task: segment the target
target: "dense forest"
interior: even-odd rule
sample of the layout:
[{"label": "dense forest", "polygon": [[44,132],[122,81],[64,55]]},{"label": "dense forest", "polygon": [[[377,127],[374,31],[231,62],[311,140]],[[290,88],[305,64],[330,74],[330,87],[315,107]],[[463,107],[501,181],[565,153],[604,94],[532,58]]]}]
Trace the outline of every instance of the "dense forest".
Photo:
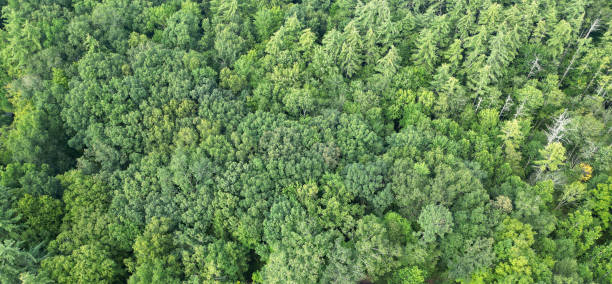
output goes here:
[{"label": "dense forest", "polygon": [[606,0],[219,0],[0,0],[0,283],[524,283],[612,283],[612,1]]}]

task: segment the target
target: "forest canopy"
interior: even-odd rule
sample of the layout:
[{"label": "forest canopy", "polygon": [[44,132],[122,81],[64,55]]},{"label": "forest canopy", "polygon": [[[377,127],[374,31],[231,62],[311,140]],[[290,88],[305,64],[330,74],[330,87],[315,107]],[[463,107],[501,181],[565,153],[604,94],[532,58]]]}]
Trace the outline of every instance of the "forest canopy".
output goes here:
[{"label": "forest canopy", "polygon": [[612,283],[612,1],[603,0],[273,0],[169,0],[0,0],[0,283],[456,283]]}]

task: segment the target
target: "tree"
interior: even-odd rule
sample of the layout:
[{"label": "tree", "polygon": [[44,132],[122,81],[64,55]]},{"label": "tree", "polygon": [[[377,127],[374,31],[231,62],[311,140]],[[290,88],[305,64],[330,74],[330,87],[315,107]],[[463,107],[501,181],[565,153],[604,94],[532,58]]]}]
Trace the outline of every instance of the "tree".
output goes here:
[{"label": "tree", "polygon": [[437,70],[436,74],[434,76],[434,81],[432,84],[438,96],[434,110],[434,114],[439,117],[449,114],[457,113],[461,110],[463,110],[468,100],[465,95],[465,89],[456,77],[451,76],[450,66],[446,64],[442,64]]},{"label": "tree", "polygon": [[321,277],[321,282],[332,283],[339,283],[356,282],[366,278],[364,267],[361,266],[358,259],[357,260],[356,252],[351,245],[338,238],[335,241],[333,250],[330,253],[328,257],[328,263]]},{"label": "tree", "polygon": [[547,136],[547,140],[549,145],[554,142],[558,142],[562,139],[565,134],[566,130],[566,127],[570,122],[571,121],[568,116],[566,112],[562,112],[559,116],[555,118],[554,122],[548,129]]},{"label": "tree", "polygon": [[184,49],[192,49],[196,47],[198,37],[200,30],[199,28],[201,20],[200,10],[196,3],[188,1],[184,3],[182,8],[173,14],[169,16],[165,25],[166,27],[163,32],[164,37],[169,46],[178,47]]},{"label": "tree", "polygon": [[566,186],[565,189],[559,199],[558,204],[556,208],[558,209],[562,207],[580,200],[586,193],[586,185],[579,182],[575,182]]},{"label": "tree", "polygon": [[384,186],[384,178],[386,174],[386,165],[380,162],[365,164],[357,163],[351,164],[346,167],[346,174],[345,183],[349,191],[360,200],[367,203],[375,212],[384,212],[387,207],[392,203],[392,195],[389,188]]},{"label": "tree", "polygon": [[147,225],[143,234],[137,238],[134,244],[134,254],[136,259],[135,263],[130,264],[129,268],[133,273],[127,282],[132,283],[149,283],[153,282],[178,283],[180,278],[181,273],[180,260],[176,254],[173,239],[170,234],[172,229],[169,218],[153,218]]},{"label": "tree", "polygon": [[610,179],[612,164],[612,124],[611,101],[612,7],[608,1],[570,0],[523,1],[279,0],[267,1],[119,0],[0,0],[0,283],[245,283],[411,283],[434,282],[515,283],[606,283],[611,281]]},{"label": "tree", "polygon": [[12,161],[22,163],[30,163],[38,165],[47,164],[51,166],[54,171],[60,172],[68,168],[72,163],[70,156],[71,152],[66,146],[67,139],[58,121],[56,121],[43,111],[35,109],[30,105],[21,107],[20,113],[14,121],[10,132],[6,134],[6,141],[4,145],[5,149],[11,153]]},{"label": "tree", "polygon": [[292,114],[298,116],[304,116],[309,113],[313,112],[315,109],[315,103],[314,98],[315,89],[309,86],[305,86],[305,88],[299,89],[290,89],[288,94],[283,97],[283,101],[285,105],[287,110]]},{"label": "tree", "polygon": [[30,252],[24,251],[18,246],[20,245],[13,240],[4,239],[0,244],[0,283],[19,283],[20,278],[29,275],[37,281],[36,283],[51,283],[47,279],[41,276],[35,276],[39,263],[40,259]]},{"label": "tree", "polygon": [[19,232],[23,229],[22,228],[19,223],[20,218],[17,214],[15,209],[11,208],[11,204],[8,202],[10,199],[9,191],[4,188],[0,188],[0,197],[2,197],[3,202],[0,203],[0,209],[2,209],[0,212],[0,240],[4,240],[15,239],[19,236]]},{"label": "tree", "polygon": [[515,118],[527,115],[531,115],[534,113],[542,106],[543,94],[535,85],[535,80],[530,80],[527,85],[517,91],[515,98],[517,102],[518,106],[515,113]]},{"label": "tree", "polygon": [[427,29],[425,29],[420,32],[417,43],[418,51],[413,55],[413,59],[419,64],[424,65],[429,71],[433,71],[436,64],[436,57],[437,46],[434,37],[434,32]]},{"label": "tree", "polygon": [[117,244],[109,229],[110,225],[114,219],[107,215],[107,211],[110,201],[110,193],[108,189],[99,178],[86,176],[77,171],[70,171],[59,177],[65,189],[63,199],[65,206],[65,214],[62,220],[61,231],[57,237],[49,243],[48,250],[54,255],[42,261],[42,270],[49,274],[51,279],[59,283],[107,283],[115,279],[121,278],[124,272],[120,264],[125,249]]},{"label": "tree", "polygon": [[208,245],[205,251],[204,266],[201,273],[202,279],[220,281],[240,281],[241,279],[245,279],[245,274],[248,268],[246,248],[234,242],[227,242],[219,240]]},{"label": "tree", "polygon": [[340,65],[346,76],[350,78],[354,74],[359,71],[362,65],[362,50],[361,52],[362,45],[360,36],[355,26],[354,22],[350,22],[345,28],[344,32],[345,38],[344,42],[342,45],[341,50],[339,56],[340,60]]},{"label": "tree", "polygon": [[257,33],[261,42],[266,40],[281,26],[284,11],[277,6],[269,8],[263,7],[258,10],[254,17],[254,24]]},{"label": "tree", "polygon": [[502,134],[500,136],[504,142],[503,146],[506,154],[506,157],[510,164],[515,174],[521,175],[523,172],[520,162],[521,162],[522,158],[519,147],[524,142],[525,136],[520,124],[518,120],[514,119],[505,122],[501,129]]},{"label": "tree", "polygon": [[447,233],[452,232],[453,222],[452,214],[447,208],[443,206],[430,204],[425,207],[419,216],[418,222],[422,229],[421,233],[421,239],[427,243],[435,241],[438,236],[442,238]]},{"label": "tree", "polygon": [[377,63],[375,70],[379,73],[372,77],[374,82],[372,84],[376,90],[381,91],[385,90],[389,85],[393,75],[398,71],[399,67],[398,65],[401,60],[397,50],[394,46],[391,46],[384,57],[380,58]]},{"label": "tree", "polygon": [[571,27],[569,23],[564,20],[560,20],[558,24],[555,25],[554,30],[551,34],[551,36],[547,42],[547,44],[550,49],[550,55],[553,62],[557,62],[557,66],[559,64],[561,59],[560,56],[564,51],[565,46],[568,44],[571,37]]},{"label": "tree", "polygon": [[274,204],[271,209],[270,216],[264,223],[264,238],[271,249],[265,265],[261,271],[262,281],[269,283],[280,283],[288,281],[303,282],[317,282],[325,262],[324,254],[328,251],[334,232],[323,233],[312,221],[308,220],[302,208],[293,206],[287,201],[282,201]]},{"label": "tree", "polygon": [[605,229],[609,228],[610,224],[609,222],[612,217],[612,203],[609,202],[612,200],[612,180],[608,177],[608,181],[604,183],[597,184],[597,187],[590,190],[589,195],[587,199],[587,205],[595,214],[601,221],[601,226]]},{"label": "tree", "polygon": [[409,267],[403,268],[395,272],[394,275],[393,279],[394,283],[408,284],[412,284],[423,283],[425,280],[424,274],[422,270],[415,266],[411,266],[413,267],[407,268]]},{"label": "tree", "polygon": [[460,256],[452,258],[448,265],[449,269],[449,277],[458,280],[469,281],[472,277],[472,275],[485,270],[492,264],[495,259],[495,256],[493,252],[493,238],[480,238],[478,239],[466,240],[462,248],[463,249]]},{"label": "tree", "polygon": [[357,221],[353,238],[355,241],[355,249],[357,253],[358,261],[368,277],[374,280],[383,275],[393,270],[396,264],[395,258],[399,256],[400,251],[396,244],[390,242],[387,234],[387,230],[379,219],[371,214]]},{"label": "tree", "polygon": [[88,244],[80,247],[73,251],[72,255],[66,256],[58,256],[46,259],[42,261],[42,268],[50,274],[52,279],[60,283],[110,283],[119,276],[120,272],[119,265],[110,258],[110,253],[106,250],[102,248],[100,244]]},{"label": "tree", "polygon": [[572,57],[561,78],[559,82],[559,84],[561,84],[567,75],[576,59],[579,55],[582,47],[584,43],[588,38],[590,34],[598,28],[600,24],[600,19],[598,18],[593,21],[593,22],[583,38],[578,42],[577,47]]},{"label": "tree", "polygon": [[493,278],[499,281],[504,281],[517,282],[526,281],[531,282],[541,277],[546,275],[546,271],[545,264],[539,262],[532,247],[535,241],[533,232],[530,225],[524,224],[515,219],[508,218],[503,221],[498,228],[495,238],[494,250],[496,255],[496,262],[494,270]]},{"label": "tree", "polygon": [[238,27],[236,23],[231,23],[227,25],[222,27],[220,25],[215,39],[214,46],[219,58],[220,62],[222,66],[231,66],[238,58],[240,53],[243,51],[245,43],[244,39],[237,34]]},{"label": "tree", "polygon": [[560,142],[554,142],[549,144],[543,149],[539,150],[542,160],[534,161],[538,168],[539,173],[547,171],[555,171],[559,169],[559,167],[563,165],[566,158],[565,155],[565,149]]},{"label": "tree", "polygon": [[63,207],[61,201],[53,198],[47,195],[43,195],[36,197],[26,193],[17,203],[17,211],[27,229],[24,230],[21,235],[21,239],[25,241],[29,244],[45,243],[55,237],[60,232],[60,223],[63,212]]},{"label": "tree", "polygon": [[463,58],[463,50],[462,46],[463,42],[456,38],[445,53],[444,56],[448,63],[452,67],[453,73],[457,72],[457,69],[460,65],[461,61]]},{"label": "tree", "polygon": [[612,276],[609,272],[612,267],[611,261],[612,259],[612,245],[609,241],[607,244],[603,244],[595,247],[590,255],[593,258],[588,258],[592,260],[588,265],[591,266],[594,273],[594,279],[603,282],[612,280]]},{"label": "tree", "polygon": [[594,219],[591,212],[586,210],[576,210],[576,211],[568,214],[568,218],[564,220],[560,223],[560,229],[558,232],[559,237],[571,239],[577,248],[576,254],[579,256],[583,254],[589,250],[602,235],[600,226],[595,224]]}]

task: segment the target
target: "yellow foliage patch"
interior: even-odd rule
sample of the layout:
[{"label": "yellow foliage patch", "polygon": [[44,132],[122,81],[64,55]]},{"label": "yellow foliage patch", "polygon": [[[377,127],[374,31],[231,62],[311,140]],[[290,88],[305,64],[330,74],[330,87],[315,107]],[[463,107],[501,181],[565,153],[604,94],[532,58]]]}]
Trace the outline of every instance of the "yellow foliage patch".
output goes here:
[{"label": "yellow foliage patch", "polygon": [[593,168],[588,164],[584,163],[580,163],[579,165],[582,170],[581,181],[584,182],[588,181],[592,176],[592,172]]}]

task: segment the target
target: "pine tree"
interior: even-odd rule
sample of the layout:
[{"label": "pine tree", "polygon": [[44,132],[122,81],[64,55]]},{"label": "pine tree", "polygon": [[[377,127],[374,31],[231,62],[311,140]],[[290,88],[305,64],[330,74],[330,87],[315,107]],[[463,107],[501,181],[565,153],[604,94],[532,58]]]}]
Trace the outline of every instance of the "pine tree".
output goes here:
[{"label": "pine tree", "polygon": [[438,57],[436,54],[437,50],[436,42],[434,38],[434,34],[431,30],[427,29],[423,29],[419,34],[417,41],[417,46],[418,50],[413,56],[413,60],[418,64],[426,67],[428,71],[433,71]]},{"label": "pine tree", "polygon": [[401,61],[401,58],[398,53],[396,48],[393,46],[391,46],[388,51],[386,55],[378,60],[375,69],[376,73],[372,78],[372,85],[376,87],[377,90],[383,90],[389,86],[394,75],[397,71],[399,69],[399,65]]},{"label": "pine tree", "polygon": [[522,144],[525,137],[520,128],[519,121],[515,119],[505,122],[501,130],[500,138],[504,141],[504,149],[506,154],[506,158],[508,161],[515,174],[519,174],[523,171],[520,163],[522,159],[521,154],[519,148]]},{"label": "pine tree", "polygon": [[401,59],[398,54],[397,49],[393,46],[391,46],[388,51],[386,55],[382,58],[378,60],[376,70],[383,75],[388,78],[392,77],[394,73],[398,70]]},{"label": "pine tree", "polygon": [[463,54],[462,41],[458,39],[455,39],[454,41],[444,53],[444,57],[446,61],[450,64],[453,75],[454,74],[458,71],[457,70],[461,64],[463,57],[462,52]]},{"label": "pine tree", "polygon": [[508,65],[514,58],[516,54],[516,49],[519,44],[516,29],[507,32],[503,29],[498,31],[496,35],[490,40],[490,54],[487,60],[487,65],[491,66],[492,80],[494,82],[504,74]]},{"label": "pine tree", "polygon": [[483,63],[485,59],[485,54],[487,51],[486,45],[488,40],[488,34],[482,25],[477,34],[468,38],[464,43],[464,48],[467,50],[465,59],[463,63],[463,68],[461,71],[462,74],[468,74],[472,75],[478,72]]},{"label": "pine tree", "polygon": [[547,42],[547,45],[549,49],[550,58],[558,65],[560,62],[561,58],[560,58],[563,53],[565,48],[568,44],[571,38],[571,27],[569,23],[562,19],[558,24],[556,24],[550,38]]},{"label": "pine tree", "polygon": [[362,45],[359,34],[356,27],[353,21],[346,26],[344,34],[344,41],[341,48],[340,55],[340,65],[346,76],[350,78],[357,72],[360,70],[362,63],[362,56],[361,51]]}]

